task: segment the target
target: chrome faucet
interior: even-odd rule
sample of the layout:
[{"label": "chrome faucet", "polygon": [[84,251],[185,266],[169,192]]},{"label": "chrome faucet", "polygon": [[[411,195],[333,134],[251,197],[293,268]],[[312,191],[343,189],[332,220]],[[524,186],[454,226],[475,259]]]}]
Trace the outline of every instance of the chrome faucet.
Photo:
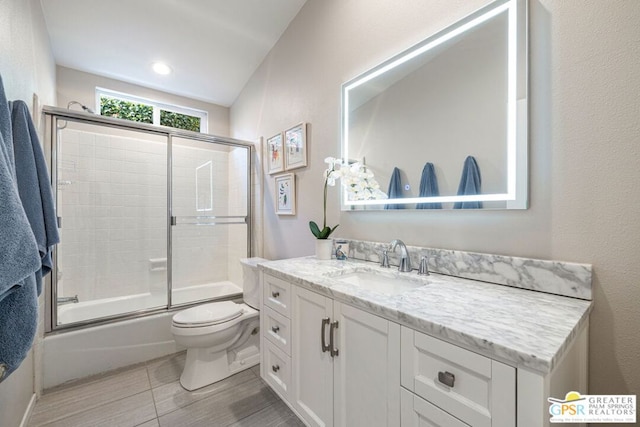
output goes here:
[{"label": "chrome faucet", "polygon": [[72,303],[78,303],[79,301],[77,293],[75,296],[71,297],[58,297],[57,300],[57,305],[62,305]]},{"label": "chrome faucet", "polygon": [[396,247],[399,246],[401,251],[399,265],[398,270],[401,272],[411,272],[412,270],[410,258],[408,251],[405,244],[402,240],[396,239],[390,243],[390,251],[395,252]]}]

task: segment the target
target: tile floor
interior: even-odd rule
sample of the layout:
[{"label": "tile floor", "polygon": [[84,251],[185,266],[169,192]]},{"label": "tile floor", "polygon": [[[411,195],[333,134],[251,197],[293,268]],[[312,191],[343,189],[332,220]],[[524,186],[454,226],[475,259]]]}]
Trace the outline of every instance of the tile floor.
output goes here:
[{"label": "tile floor", "polygon": [[154,427],[211,426],[255,426],[266,427],[303,426],[303,424],[260,378],[258,365],[217,383],[189,393],[180,386],[178,379],[184,365],[185,352],[163,358],[59,387],[48,391],[38,400],[31,417],[29,426],[65,427],[128,426]]}]

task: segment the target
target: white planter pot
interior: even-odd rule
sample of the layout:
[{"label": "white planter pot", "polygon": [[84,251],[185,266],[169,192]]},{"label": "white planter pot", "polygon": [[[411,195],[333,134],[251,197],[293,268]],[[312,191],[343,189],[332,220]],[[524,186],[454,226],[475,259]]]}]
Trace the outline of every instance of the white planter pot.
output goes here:
[{"label": "white planter pot", "polygon": [[332,256],[333,244],[333,239],[316,239],[316,258],[319,260],[330,260]]}]

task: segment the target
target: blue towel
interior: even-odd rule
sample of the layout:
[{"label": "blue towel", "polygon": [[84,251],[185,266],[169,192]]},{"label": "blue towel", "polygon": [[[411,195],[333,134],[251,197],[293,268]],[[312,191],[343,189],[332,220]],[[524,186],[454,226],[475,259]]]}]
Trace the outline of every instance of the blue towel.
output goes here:
[{"label": "blue towel", "polygon": [[[419,197],[435,197],[440,196],[437,179],[435,172],[434,164],[427,162],[423,168],[419,190]],[[416,205],[416,209],[442,209],[441,203],[420,203]]]},{"label": "blue towel", "polygon": [[[7,147],[12,145],[12,139],[10,113],[3,88],[0,81],[0,148],[0,201],[0,302],[25,279],[40,269],[40,258],[35,239],[20,199],[14,177],[13,150],[10,157]],[[0,303],[0,313],[2,313],[2,307]],[[8,128],[8,134],[4,133]]]},{"label": "blue towel", "polygon": [[36,294],[35,274],[31,274],[23,281],[22,285],[18,287],[0,302],[0,382],[7,378],[10,374],[18,368],[30,350],[36,333],[38,321],[38,300]]},{"label": "blue towel", "polygon": [[[468,156],[465,160],[461,179],[458,190],[457,195],[474,195],[481,194],[481,175],[476,161],[473,156]],[[475,202],[456,202],[454,205],[454,209],[477,209],[483,207],[482,202],[477,201]]]},{"label": "blue towel", "polygon": [[[388,199],[402,198],[402,186],[400,174],[400,170],[396,167],[394,167],[390,181],[388,189]],[[404,209],[404,204],[386,204],[384,209]]]},{"label": "blue towel", "polygon": [[1,75],[0,78],[0,135],[5,143],[0,144],[0,152],[7,160],[8,165],[11,175],[15,180],[15,166],[12,139],[11,115],[4,89]]},{"label": "blue towel", "polygon": [[26,103],[22,101],[10,102],[11,108],[14,151],[16,166],[16,175],[19,194],[38,246],[42,267],[36,274],[37,295],[40,295],[42,287],[42,277],[49,273],[53,267],[51,253],[53,246],[60,242],[50,180],[43,152]]},{"label": "blue towel", "polygon": [[31,347],[37,327],[38,306],[35,281],[35,272],[41,268],[41,261],[35,238],[21,202],[15,178],[12,145],[11,116],[0,77],[0,382],[19,366]]}]

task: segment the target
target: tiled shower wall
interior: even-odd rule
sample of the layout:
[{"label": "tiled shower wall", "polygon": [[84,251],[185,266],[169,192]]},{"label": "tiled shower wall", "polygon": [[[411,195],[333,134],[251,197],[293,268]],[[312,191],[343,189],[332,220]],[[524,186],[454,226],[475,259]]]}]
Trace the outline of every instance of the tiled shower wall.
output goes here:
[{"label": "tiled shower wall", "polygon": [[[73,129],[69,126],[61,134],[61,152],[58,177],[59,211],[63,217],[62,242],[58,250],[61,283],[58,296],[78,295],[81,301],[152,292],[162,294],[166,292],[166,232],[167,226],[166,143],[163,137],[119,131],[109,135],[97,134],[88,129]],[[229,195],[240,198],[243,189],[246,202],[246,165],[239,165],[235,151],[224,146],[220,150],[202,149],[198,147],[216,147],[209,144],[186,147],[179,139],[174,139],[173,168],[174,179],[173,202],[175,216],[230,215],[231,208],[237,210],[241,207]],[[246,255],[246,243],[245,226],[205,226],[186,225],[173,227],[173,288],[231,279],[239,285],[238,271],[231,267]],[[195,208],[195,168],[212,160],[214,211],[198,212]]]}]

